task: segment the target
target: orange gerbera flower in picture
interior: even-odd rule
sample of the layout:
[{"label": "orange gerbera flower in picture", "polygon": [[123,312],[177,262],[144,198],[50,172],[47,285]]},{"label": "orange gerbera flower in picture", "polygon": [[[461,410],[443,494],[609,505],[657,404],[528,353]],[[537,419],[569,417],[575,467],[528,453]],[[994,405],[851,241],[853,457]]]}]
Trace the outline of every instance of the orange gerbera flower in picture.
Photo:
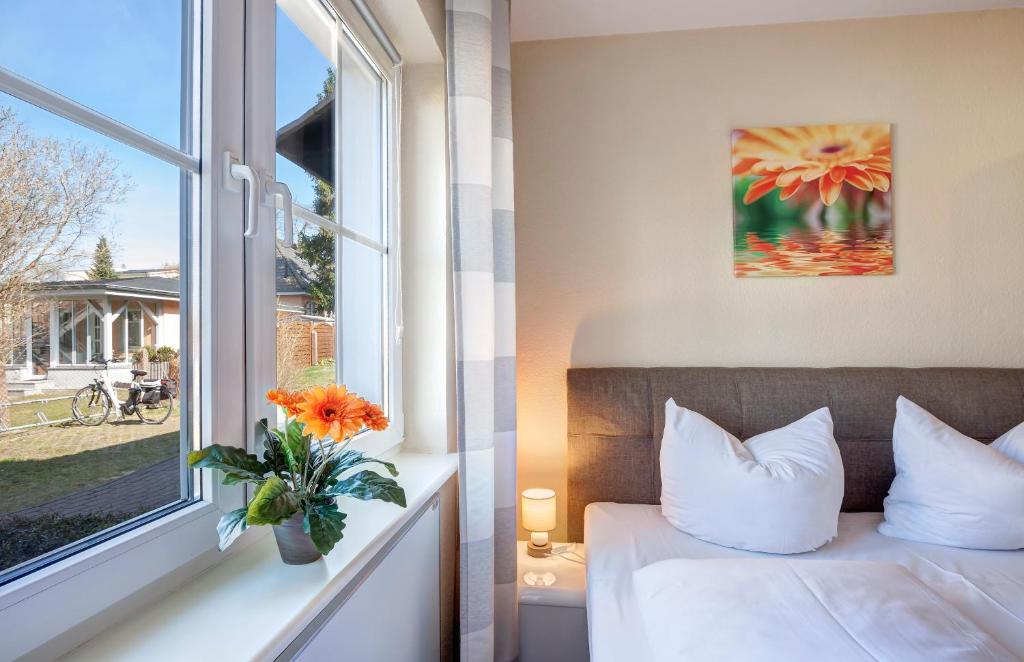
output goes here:
[{"label": "orange gerbera flower in picture", "polygon": [[747,129],[739,131],[732,144],[733,176],[756,176],[743,197],[743,203],[748,205],[776,189],[780,191],[780,200],[787,200],[805,186],[815,186],[822,202],[827,206],[835,204],[846,184],[866,192],[877,190],[887,192],[891,185],[892,169],[890,128],[888,124],[858,124],[776,128]]},{"label": "orange gerbera flower in picture", "polygon": [[305,432],[319,438],[330,438],[336,441],[342,441],[362,430],[366,423],[368,403],[357,395],[348,391],[346,386],[332,385],[325,387],[319,386],[311,388],[303,394],[298,406],[297,420],[305,425]]},{"label": "orange gerbera flower in picture", "polygon": [[890,124],[876,123],[739,129],[732,132],[732,165],[734,225],[734,274],[738,277],[864,275],[893,274],[892,195],[893,166]]},{"label": "orange gerbera flower in picture", "polygon": [[298,415],[300,411],[297,405],[301,399],[301,394],[291,392],[281,389],[272,389],[267,392],[266,397],[269,402],[285,409],[288,416],[294,417]]}]

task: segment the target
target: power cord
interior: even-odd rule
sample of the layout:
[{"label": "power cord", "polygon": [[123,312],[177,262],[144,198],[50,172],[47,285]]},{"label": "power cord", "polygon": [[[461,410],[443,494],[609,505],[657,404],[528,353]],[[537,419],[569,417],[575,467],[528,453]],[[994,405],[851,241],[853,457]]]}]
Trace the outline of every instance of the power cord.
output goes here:
[{"label": "power cord", "polygon": [[575,551],[575,543],[553,548],[550,554],[553,556],[557,556],[565,560],[583,565],[586,565],[586,558],[582,555]]}]

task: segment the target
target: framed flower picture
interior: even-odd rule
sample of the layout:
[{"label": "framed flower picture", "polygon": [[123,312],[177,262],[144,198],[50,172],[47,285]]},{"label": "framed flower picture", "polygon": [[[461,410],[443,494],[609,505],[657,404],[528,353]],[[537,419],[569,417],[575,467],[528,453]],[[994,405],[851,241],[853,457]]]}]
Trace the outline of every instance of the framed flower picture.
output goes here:
[{"label": "framed flower picture", "polygon": [[863,275],[885,275],[893,273],[891,125],[880,123],[741,129],[732,132],[732,167],[734,222],[734,272],[737,277]]}]

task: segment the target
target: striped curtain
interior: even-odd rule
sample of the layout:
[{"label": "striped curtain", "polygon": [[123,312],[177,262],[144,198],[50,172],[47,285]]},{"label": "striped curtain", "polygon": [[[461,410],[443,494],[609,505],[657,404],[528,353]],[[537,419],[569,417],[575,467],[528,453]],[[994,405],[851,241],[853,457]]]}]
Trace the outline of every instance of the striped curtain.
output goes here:
[{"label": "striped curtain", "polygon": [[516,659],[518,652],[517,578],[516,573],[515,324],[513,193],[509,31],[509,0],[446,0],[448,95],[457,376],[458,444],[460,459],[460,652],[462,662],[503,662]]}]

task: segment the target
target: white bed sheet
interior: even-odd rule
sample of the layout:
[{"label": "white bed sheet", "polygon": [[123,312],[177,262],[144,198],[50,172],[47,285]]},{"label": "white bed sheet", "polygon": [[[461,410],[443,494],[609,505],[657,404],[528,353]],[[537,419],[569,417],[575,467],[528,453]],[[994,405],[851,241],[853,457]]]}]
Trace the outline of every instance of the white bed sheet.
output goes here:
[{"label": "white bed sheet", "polygon": [[[585,537],[587,545],[587,602],[591,657],[592,662],[644,662],[652,658],[633,593],[633,571],[656,562],[673,558],[779,558],[775,555],[731,549],[701,541],[673,528],[661,514],[659,505],[597,503],[587,506],[585,518]],[[1014,654],[1024,660],[1024,551],[968,550],[889,538],[876,532],[881,513],[841,513],[837,540],[814,552],[784,557],[790,559],[831,559],[888,561],[900,563]]]}]

